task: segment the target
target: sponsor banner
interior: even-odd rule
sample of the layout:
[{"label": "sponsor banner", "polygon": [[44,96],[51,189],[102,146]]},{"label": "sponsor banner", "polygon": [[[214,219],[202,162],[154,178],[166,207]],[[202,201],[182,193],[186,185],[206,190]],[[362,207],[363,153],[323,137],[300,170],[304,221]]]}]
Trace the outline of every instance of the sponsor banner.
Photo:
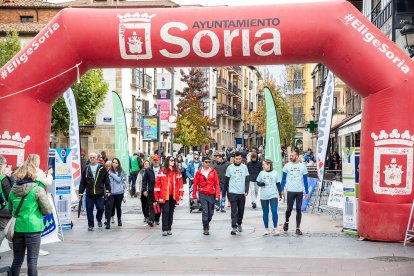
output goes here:
[{"label": "sponsor banner", "polygon": [[143,141],[158,141],[158,118],[154,116],[144,116],[143,119]]},{"label": "sponsor banner", "polygon": [[70,117],[69,132],[69,147],[71,148],[72,160],[72,171],[74,187],[77,191],[79,188],[81,177],[81,170],[80,147],[79,125],[77,107],[75,98],[73,92],[70,87],[63,95],[65,100],[66,105],[68,109]]},{"label": "sponsor banner", "polygon": [[123,106],[120,98],[118,94],[113,90],[112,95],[114,113],[115,135],[115,156],[120,160],[125,173],[129,176],[129,167],[128,138],[126,120]]},{"label": "sponsor banner", "polygon": [[266,112],[266,131],[265,154],[265,158],[273,161],[273,165],[274,169],[278,172],[280,178],[282,175],[282,158],[280,140],[279,126],[276,105],[270,89],[266,86],[264,89],[265,96]]},{"label": "sponsor banner", "polygon": [[320,110],[318,125],[317,155],[317,164],[318,180],[322,183],[323,179],[325,166],[326,156],[330,134],[330,130],[331,126],[333,105],[334,89],[335,82],[334,81],[334,76],[332,72],[329,72],[327,77],[322,99]]},{"label": "sponsor banner", "polygon": [[60,230],[60,223],[58,217],[56,206],[54,202],[53,198],[51,194],[48,194],[48,200],[52,207],[52,213],[49,215],[44,217],[43,220],[45,227],[45,228],[41,235],[41,244],[46,244],[56,242],[63,241],[63,235]]},{"label": "sponsor banner", "polygon": [[339,209],[343,209],[343,183],[341,182],[336,181],[332,181],[332,185],[331,186],[327,204],[327,206]]},{"label": "sponsor banner", "polygon": [[54,163],[54,198],[59,220],[62,226],[62,229],[68,230],[71,229],[71,202],[77,202],[77,197],[74,191],[73,185],[72,166],[72,156],[70,148],[56,148],[54,156],[50,154],[49,163]]},{"label": "sponsor banner", "polygon": [[344,205],[343,220],[344,232],[351,234],[357,234],[358,202],[359,178],[359,168],[360,152],[360,148],[350,147],[343,147],[341,157],[342,155],[342,178],[344,194]]}]

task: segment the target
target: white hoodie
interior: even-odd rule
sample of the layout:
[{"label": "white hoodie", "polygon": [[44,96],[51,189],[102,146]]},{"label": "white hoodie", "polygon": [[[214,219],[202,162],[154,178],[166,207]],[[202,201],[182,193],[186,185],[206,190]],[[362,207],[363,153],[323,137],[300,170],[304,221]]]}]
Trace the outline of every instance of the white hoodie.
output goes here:
[{"label": "white hoodie", "polygon": [[37,168],[36,171],[37,176],[36,180],[42,183],[46,186],[51,186],[53,182],[53,178],[52,175],[47,175],[39,168]]}]

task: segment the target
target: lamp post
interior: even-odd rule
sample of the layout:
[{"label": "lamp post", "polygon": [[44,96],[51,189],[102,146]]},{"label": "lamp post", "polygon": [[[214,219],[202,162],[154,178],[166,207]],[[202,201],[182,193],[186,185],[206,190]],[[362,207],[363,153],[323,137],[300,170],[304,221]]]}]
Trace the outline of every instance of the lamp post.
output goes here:
[{"label": "lamp post", "polygon": [[411,23],[407,23],[400,31],[401,35],[405,38],[405,44],[406,42],[405,48],[407,48],[411,59],[412,58],[414,57],[414,24],[410,22]]}]

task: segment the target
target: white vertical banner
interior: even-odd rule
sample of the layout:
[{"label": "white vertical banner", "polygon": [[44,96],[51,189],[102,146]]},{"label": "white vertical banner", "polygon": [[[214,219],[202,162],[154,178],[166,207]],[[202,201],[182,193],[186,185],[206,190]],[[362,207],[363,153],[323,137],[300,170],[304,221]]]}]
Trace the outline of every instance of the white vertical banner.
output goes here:
[{"label": "white vertical banner", "polygon": [[171,89],[172,85],[172,75],[169,73],[158,73],[157,76],[157,90],[162,89]]},{"label": "white vertical banner", "polygon": [[317,165],[318,179],[321,183],[323,180],[327,149],[330,135],[333,108],[334,88],[335,84],[334,80],[334,76],[332,72],[329,72],[326,81],[323,94],[320,110],[318,125],[317,155]]},{"label": "white vertical banner", "polygon": [[79,124],[77,108],[76,101],[73,92],[70,87],[63,95],[65,100],[66,105],[68,109],[70,117],[69,132],[69,146],[71,150],[72,160],[72,173],[73,179],[74,189],[78,190],[81,178],[81,168],[80,149],[81,145],[80,144],[79,128]]}]

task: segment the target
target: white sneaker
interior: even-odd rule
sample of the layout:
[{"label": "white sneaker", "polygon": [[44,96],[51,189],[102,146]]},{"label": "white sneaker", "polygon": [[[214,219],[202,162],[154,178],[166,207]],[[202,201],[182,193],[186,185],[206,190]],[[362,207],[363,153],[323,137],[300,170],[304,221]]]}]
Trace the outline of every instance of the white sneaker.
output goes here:
[{"label": "white sneaker", "polygon": [[50,253],[48,251],[42,250],[40,248],[39,253],[39,255],[42,256],[46,256]]},{"label": "white sneaker", "polygon": [[263,234],[264,236],[268,236],[269,234],[269,230],[267,229],[266,228]]},{"label": "white sneaker", "polygon": [[280,234],[280,232],[276,229],[274,229],[273,235],[275,236],[279,236]]}]

